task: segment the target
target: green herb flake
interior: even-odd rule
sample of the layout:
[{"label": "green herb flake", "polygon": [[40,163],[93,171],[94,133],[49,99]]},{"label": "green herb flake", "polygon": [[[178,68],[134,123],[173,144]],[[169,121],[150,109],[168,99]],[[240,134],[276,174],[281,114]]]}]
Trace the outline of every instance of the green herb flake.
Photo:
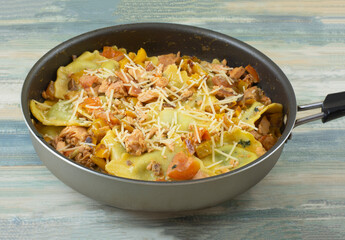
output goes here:
[{"label": "green herb flake", "polygon": [[250,146],[251,142],[249,141],[251,140],[245,141],[241,139],[238,143],[239,144],[243,147],[246,148],[244,147]]}]

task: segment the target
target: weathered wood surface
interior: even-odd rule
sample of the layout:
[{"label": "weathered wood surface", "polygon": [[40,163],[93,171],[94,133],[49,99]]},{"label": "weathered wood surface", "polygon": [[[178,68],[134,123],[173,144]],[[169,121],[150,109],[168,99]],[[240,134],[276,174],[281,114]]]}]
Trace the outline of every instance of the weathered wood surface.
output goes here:
[{"label": "weathered wood surface", "polygon": [[130,212],[102,205],[75,192],[55,178],[41,163],[34,151],[20,113],[20,92],[23,81],[30,68],[48,50],[61,42],[86,31],[117,24],[148,21],[183,23],[212,29],[235,37],[252,45],[266,54],[280,66],[291,81],[300,104],[321,101],[327,93],[345,90],[345,1],[339,1],[175,1],[141,1],[137,0],[115,1],[46,1],[2,0],[0,11],[0,121],[0,239],[60,239],[64,238],[85,239],[235,239],[345,239],[345,117],[326,124],[315,122],[295,128],[292,140],[288,142],[278,163],[265,179],[247,192],[230,201],[215,207],[198,211],[167,214]]}]

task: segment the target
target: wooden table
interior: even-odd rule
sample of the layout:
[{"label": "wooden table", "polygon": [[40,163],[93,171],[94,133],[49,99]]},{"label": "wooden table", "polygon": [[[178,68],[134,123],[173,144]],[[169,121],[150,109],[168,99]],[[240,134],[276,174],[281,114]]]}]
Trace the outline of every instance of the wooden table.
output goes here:
[{"label": "wooden table", "polygon": [[47,51],[61,42],[89,30],[123,23],[142,22],[170,22],[187,24],[207,28],[233,36],[256,47],[279,65],[289,78],[295,90],[299,104],[322,101],[327,93],[345,90],[345,1],[230,1],[168,1],[142,1],[136,0],[114,1],[79,1],[75,0],[59,1],[38,1],[15,0],[1,1],[0,20],[0,83],[0,239],[49,239],[53,238],[94,239],[294,239],[345,239],[345,117],[323,125],[320,121],[303,125],[294,130],[293,139],[287,143],[279,161],[266,178],[247,192],[232,200],[211,208],[197,211],[166,214],[133,212],[102,205],[70,189],[53,176],[39,160],[33,148],[20,111],[20,90],[26,75],[35,62]]}]

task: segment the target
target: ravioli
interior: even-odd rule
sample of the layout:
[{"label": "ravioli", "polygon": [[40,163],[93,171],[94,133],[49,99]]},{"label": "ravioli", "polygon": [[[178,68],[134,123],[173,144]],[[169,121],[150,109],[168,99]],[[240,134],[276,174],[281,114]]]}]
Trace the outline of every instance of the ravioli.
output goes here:
[{"label": "ravioli", "polygon": [[57,98],[64,99],[65,94],[68,92],[68,84],[70,80],[70,74],[77,73],[83,70],[91,70],[101,68],[106,68],[110,70],[117,70],[119,67],[119,63],[111,59],[108,59],[100,55],[99,51],[96,50],[92,53],[87,51],[82,54],[71,63],[64,67],[60,67],[57,71],[57,78],[55,82],[55,97]]},{"label": "ravioli", "polygon": [[269,105],[266,106],[259,102],[254,102],[249,109],[245,111],[241,118],[241,120],[249,124],[254,126],[254,124],[262,115],[266,113],[267,114],[282,113],[283,107],[281,104],[277,103],[273,103]]},{"label": "ravioli", "polygon": [[62,100],[58,102],[51,106],[48,105],[44,106],[44,104],[40,103],[35,100],[30,100],[30,108],[31,112],[36,119],[41,123],[47,126],[90,126],[92,121],[89,121],[84,118],[77,118],[73,117],[73,106],[71,102],[66,101]]}]

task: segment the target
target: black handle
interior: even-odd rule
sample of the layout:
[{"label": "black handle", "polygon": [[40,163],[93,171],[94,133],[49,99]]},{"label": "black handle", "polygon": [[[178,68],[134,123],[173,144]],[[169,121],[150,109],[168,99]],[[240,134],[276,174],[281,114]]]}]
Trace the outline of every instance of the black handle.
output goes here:
[{"label": "black handle", "polygon": [[338,92],[340,93],[335,93],[327,95],[322,105],[322,111],[324,114],[322,121],[323,123],[336,119],[340,117],[345,116],[345,92]]}]

